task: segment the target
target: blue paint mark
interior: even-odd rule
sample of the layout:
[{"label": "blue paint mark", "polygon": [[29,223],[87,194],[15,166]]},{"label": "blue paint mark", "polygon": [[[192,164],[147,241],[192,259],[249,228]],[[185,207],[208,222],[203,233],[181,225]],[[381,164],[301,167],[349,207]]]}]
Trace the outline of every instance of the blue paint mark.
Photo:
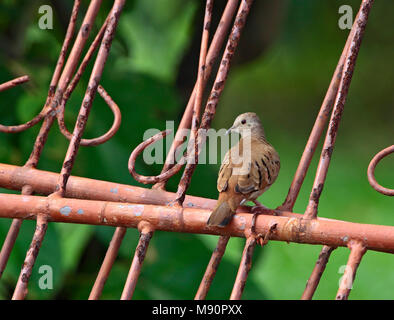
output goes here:
[{"label": "blue paint mark", "polygon": [[118,192],[118,188],[117,187],[115,188],[111,188],[110,191],[111,193],[115,193],[116,195]]},{"label": "blue paint mark", "polygon": [[81,215],[85,212],[84,211],[83,209],[78,209],[77,213]]},{"label": "blue paint mark", "polygon": [[134,206],[136,210],[135,215],[136,216],[141,216],[144,210],[144,206],[142,205],[136,205]]},{"label": "blue paint mark", "polygon": [[68,216],[72,209],[70,208],[72,207],[66,206],[65,206],[60,209],[60,213],[63,215]]}]

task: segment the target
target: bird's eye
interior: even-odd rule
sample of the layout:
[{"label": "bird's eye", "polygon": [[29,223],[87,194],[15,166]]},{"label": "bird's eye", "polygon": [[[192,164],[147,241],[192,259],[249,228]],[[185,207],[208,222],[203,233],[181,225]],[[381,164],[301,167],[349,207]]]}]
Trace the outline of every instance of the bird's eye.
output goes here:
[{"label": "bird's eye", "polygon": [[241,121],[242,124],[245,124],[246,122],[245,118],[244,120]]}]

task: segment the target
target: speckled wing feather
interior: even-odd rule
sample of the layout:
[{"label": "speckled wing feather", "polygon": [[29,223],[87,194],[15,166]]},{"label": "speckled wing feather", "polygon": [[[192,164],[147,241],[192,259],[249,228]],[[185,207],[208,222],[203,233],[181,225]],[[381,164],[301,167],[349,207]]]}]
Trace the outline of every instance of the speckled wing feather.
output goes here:
[{"label": "speckled wing feather", "polygon": [[[279,156],[273,147],[265,141],[257,139],[252,139],[252,152],[250,157],[246,157],[235,164],[231,160],[230,154],[233,155],[232,150],[229,150],[224,159],[219,172],[217,188],[219,192],[224,192],[224,191],[244,194],[246,199],[254,199],[264,191],[276,180],[280,167]],[[227,190],[229,185],[229,184],[235,188],[232,190]],[[240,169],[237,174],[235,169]],[[243,165],[244,169],[239,168]]]},{"label": "speckled wing feather", "polygon": [[228,151],[225,156],[222,162],[218,176],[217,184],[217,188],[219,192],[223,192],[227,190],[229,180],[232,174],[232,165],[229,161],[229,155],[230,151]]}]

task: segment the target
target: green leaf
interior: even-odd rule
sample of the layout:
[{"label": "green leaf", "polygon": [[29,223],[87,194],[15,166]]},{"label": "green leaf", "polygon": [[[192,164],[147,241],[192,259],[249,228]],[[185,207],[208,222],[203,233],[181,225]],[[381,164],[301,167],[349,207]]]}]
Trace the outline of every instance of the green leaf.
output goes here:
[{"label": "green leaf", "polygon": [[118,60],[118,68],[128,68],[140,72],[146,73],[159,78],[165,81],[173,81],[176,76],[176,69],[180,61],[181,56],[188,43],[193,17],[197,7],[197,1],[171,0],[167,1],[145,0],[136,1],[133,11],[122,16],[120,27],[120,32],[124,38],[131,52],[129,56]]}]

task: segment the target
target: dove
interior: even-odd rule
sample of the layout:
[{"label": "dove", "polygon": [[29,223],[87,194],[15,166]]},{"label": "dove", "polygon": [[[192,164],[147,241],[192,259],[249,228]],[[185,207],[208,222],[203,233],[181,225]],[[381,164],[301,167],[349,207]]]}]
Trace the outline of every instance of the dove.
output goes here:
[{"label": "dove", "polygon": [[248,201],[254,202],[257,207],[265,207],[256,200],[261,195],[276,181],[280,168],[280,159],[278,153],[270,143],[266,140],[264,129],[260,120],[256,113],[248,112],[240,115],[236,118],[232,126],[226,133],[240,133],[240,139],[238,143],[228,151],[223,159],[219,172],[217,182],[217,188],[219,192],[218,201],[207,222],[208,226],[224,227],[228,225],[236,211],[237,207]]}]

